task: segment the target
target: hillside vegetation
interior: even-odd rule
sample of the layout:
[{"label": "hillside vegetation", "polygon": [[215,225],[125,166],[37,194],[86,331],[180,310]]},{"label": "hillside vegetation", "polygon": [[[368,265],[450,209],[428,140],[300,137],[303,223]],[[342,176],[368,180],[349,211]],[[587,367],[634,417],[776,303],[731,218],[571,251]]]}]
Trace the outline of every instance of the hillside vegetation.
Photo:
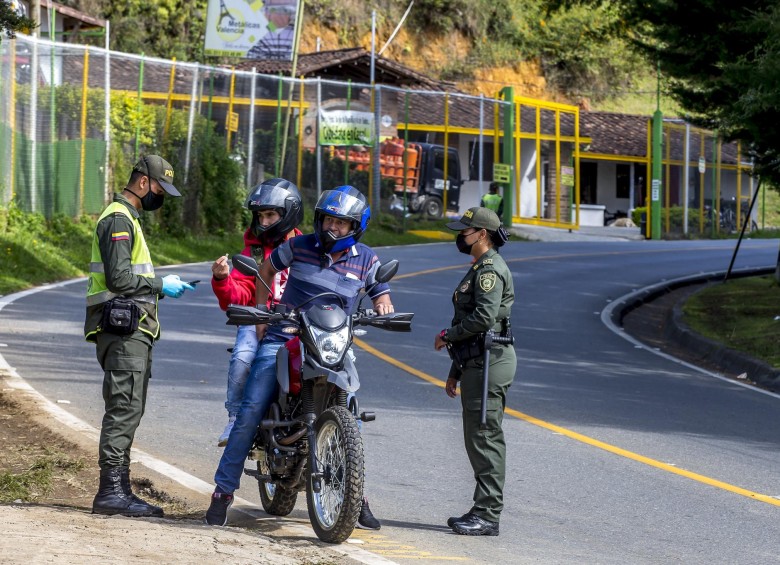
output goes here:
[{"label": "hillside vegetation", "polygon": [[[636,95],[639,82],[654,74],[619,34],[620,18],[614,3],[605,1],[590,5],[557,6],[555,0],[416,0],[403,27],[383,55],[435,77],[456,82],[464,91],[492,95],[505,85],[516,86],[522,95],[594,105]],[[181,60],[204,60],[202,51],[208,0],[63,0],[69,5],[88,13],[105,17],[111,21],[111,45],[113,49]],[[314,52],[319,38],[322,50],[359,46],[371,48],[371,10],[377,11],[377,50],[384,45],[409,5],[409,0],[306,0],[301,52]]]}]

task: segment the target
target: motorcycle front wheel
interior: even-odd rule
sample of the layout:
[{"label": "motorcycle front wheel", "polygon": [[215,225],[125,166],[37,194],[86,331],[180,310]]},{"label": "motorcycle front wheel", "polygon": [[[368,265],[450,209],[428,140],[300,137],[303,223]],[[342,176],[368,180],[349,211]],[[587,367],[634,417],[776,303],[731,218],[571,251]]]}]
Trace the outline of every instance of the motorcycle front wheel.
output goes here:
[{"label": "motorcycle front wheel", "polygon": [[[259,481],[259,492],[262,506],[265,512],[271,515],[280,516],[286,516],[290,514],[294,508],[296,503],[298,494],[296,490],[285,488],[271,482]],[[269,474],[268,466],[263,462],[258,461],[257,466],[259,473],[264,475]]]},{"label": "motorcycle front wheel", "polygon": [[336,406],[324,411],[315,422],[316,440],[316,458],[323,476],[319,493],[313,492],[311,472],[307,479],[307,504],[310,521],[319,540],[330,543],[340,543],[346,540],[353,531],[361,509],[363,488],[364,460],[362,440],[358,426],[353,416],[345,407]]}]

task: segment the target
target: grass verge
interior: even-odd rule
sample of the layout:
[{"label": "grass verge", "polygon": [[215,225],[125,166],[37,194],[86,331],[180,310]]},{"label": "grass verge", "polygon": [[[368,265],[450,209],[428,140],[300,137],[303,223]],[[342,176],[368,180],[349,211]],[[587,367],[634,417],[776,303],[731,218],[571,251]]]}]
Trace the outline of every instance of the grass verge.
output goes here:
[{"label": "grass verge", "polygon": [[738,279],[708,287],[692,296],[684,305],[684,321],[693,330],[702,335],[717,341],[731,348],[742,351],[775,367],[780,367],[780,341],[777,336],[780,331],[780,286],[771,276]]}]

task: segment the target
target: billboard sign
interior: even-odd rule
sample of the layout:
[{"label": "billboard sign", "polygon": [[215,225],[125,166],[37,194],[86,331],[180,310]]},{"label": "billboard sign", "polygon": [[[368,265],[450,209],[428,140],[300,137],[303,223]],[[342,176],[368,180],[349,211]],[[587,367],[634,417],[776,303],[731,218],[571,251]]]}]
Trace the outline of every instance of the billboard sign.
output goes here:
[{"label": "billboard sign", "polygon": [[209,0],[208,4],[205,40],[205,54],[212,56],[229,56],[262,59],[291,60],[294,43],[294,26],[299,0]]}]

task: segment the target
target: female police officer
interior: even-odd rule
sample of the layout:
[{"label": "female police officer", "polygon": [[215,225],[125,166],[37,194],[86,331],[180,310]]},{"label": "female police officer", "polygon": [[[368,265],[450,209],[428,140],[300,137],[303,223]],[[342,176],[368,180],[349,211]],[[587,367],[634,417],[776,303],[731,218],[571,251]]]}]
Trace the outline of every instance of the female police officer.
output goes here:
[{"label": "female police officer", "polygon": [[498,336],[510,336],[509,317],[514,298],[512,274],[496,249],[506,242],[506,234],[496,213],[486,208],[476,207],[468,209],[459,221],[447,224],[448,229],[459,231],[456,242],[459,251],[472,256],[475,261],[457,287],[453,296],[454,316],[451,326],[435,336],[435,350],[447,347],[453,360],[446,385],[446,393],[454,399],[459,380],[461,385],[463,429],[465,445],[476,482],[472,509],[462,516],[450,518],[447,523],[457,534],[498,536],[499,532],[499,519],[503,506],[503,488],[505,480],[505,457],[506,447],[502,427],[503,413],[507,391],[513,380],[516,368],[516,356],[512,344],[491,345],[489,359],[486,430],[480,428],[483,378],[485,334],[491,330]]}]

